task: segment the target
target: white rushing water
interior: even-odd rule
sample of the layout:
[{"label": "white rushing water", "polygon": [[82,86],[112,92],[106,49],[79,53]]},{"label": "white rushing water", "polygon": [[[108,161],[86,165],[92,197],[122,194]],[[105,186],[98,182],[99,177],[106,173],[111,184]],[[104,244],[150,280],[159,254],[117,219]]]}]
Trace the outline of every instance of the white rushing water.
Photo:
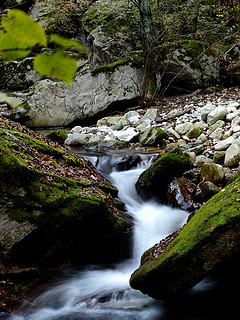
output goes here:
[{"label": "white rushing water", "polygon": [[133,252],[132,259],[128,260],[116,265],[114,269],[102,269],[101,266],[91,266],[83,271],[73,272],[68,279],[44,292],[33,301],[30,307],[24,309],[23,314],[17,315],[12,315],[11,320],[111,320],[146,320],[161,319],[161,304],[137,291],[131,289],[129,285],[129,279],[132,273],[139,265],[141,255],[144,251],[182,226],[187,221],[188,213],[184,211],[157,204],[152,202],[145,203],[140,200],[135,190],[135,184],[142,171],[149,165],[146,160],[141,166],[133,170],[118,172],[111,172],[110,179],[119,191],[119,199],[125,203],[126,209],[134,219]]}]

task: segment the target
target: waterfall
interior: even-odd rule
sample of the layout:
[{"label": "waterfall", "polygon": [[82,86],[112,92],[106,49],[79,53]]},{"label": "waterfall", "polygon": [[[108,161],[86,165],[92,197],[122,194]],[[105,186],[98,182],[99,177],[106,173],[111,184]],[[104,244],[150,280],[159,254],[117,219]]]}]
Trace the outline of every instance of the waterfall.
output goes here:
[{"label": "waterfall", "polygon": [[[129,283],[129,278],[132,273],[139,265],[141,255],[147,249],[182,226],[187,221],[188,213],[179,209],[175,209],[152,202],[145,203],[139,199],[135,189],[135,184],[140,174],[149,165],[149,161],[145,161],[138,167],[128,171],[115,172],[111,172],[108,179],[118,188],[119,192],[118,197],[125,205],[127,212],[132,216],[134,221],[133,244],[133,255],[131,259],[118,264],[113,268],[109,269],[104,269],[99,266],[90,266],[84,270],[72,272],[67,279],[51,288],[37,297],[23,313],[19,315],[15,314],[11,316],[11,320],[92,320],[137,320],[160,319],[162,310],[161,303],[156,301],[141,293],[130,288]],[[103,158],[97,165],[105,167],[109,159]]]}]

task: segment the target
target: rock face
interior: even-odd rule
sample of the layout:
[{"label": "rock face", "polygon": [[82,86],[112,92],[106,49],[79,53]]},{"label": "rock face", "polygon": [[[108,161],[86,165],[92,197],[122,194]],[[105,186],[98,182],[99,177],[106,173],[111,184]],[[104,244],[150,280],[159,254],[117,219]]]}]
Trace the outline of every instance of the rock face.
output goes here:
[{"label": "rock face", "polygon": [[136,188],[138,193],[144,200],[148,200],[152,198],[155,198],[164,202],[167,202],[166,195],[167,184],[172,181],[175,177],[179,177],[186,171],[190,168],[191,164],[191,160],[189,155],[182,152],[181,148],[177,148],[163,155],[158,159],[146,170],[141,174],[136,184]]},{"label": "rock face", "polygon": [[0,5],[0,8],[5,9],[12,8],[16,8],[27,11],[32,4],[36,1],[34,0],[3,0]]},{"label": "rock face", "polygon": [[219,64],[216,55],[213,51],[209,50],[206,51],[205,45],[199,42],[192,40],[183,40],[173,45],[172,44],[159,48],[156,53],[156,56],[162,72],[162,80],[161,78],[162,85],[173,85],[183,89],[192,90],[201,87],[209,86],[211,83],[215,83],[219,81]]},{"label": "rock face", "polygon": [[13,265],[21,265],[25,267],[42,267],[55,265],[57,266],[68,261],[79,264],[91,262],[105,262],[118,259],[127,247],[127,235],[128,223],[124,218],[121,211],[117,208],[118,204],[113,197],[117,195],[117,190],[108,183],[96,170],[91,163],[72,154],[57,144],[26,128],[9,121],[1,119],[0,124],[0,190],[1,194],[0,209],[0,258],[2,264],[9,263]]},{"label": "rock face", "polygon": [[5,61],[1,61],[0,64],[0,85],[1,89],[10,90],[23,90],[27,89],[42,78],[40,76],[33,67],[33,58],[26,58],[21,61],[14,61],[10,63]]},{"label": "rock face", "polygon": [[114,104],[128,103],[140,96],[142,77],[140,69],[123,63],[123,65],[112,65],[112,71],[99,70],[93,74],[88,70],[84,73],[77,75],[70,88],[66,83],[54,82],[50,80],[43,80],[37,83],[34,89],[34,94],[27,100],[27,105],[29,121],[26,122],[27,126],[34,127],[61,126],[66,126],[77,120],[87,119],[106,109]]},{"label": "rock face", "polygon": [[[127,12],[129,13],[122,14],[116,18],[102,26],[100,26],[93,30],[88,37],[87,42],[91,52],[90,51],[89,61],[91,68],[95,68],[99,66],[106,65],[129,55],[133,52],[141,49],[141,38],[139,30],[139,25],[138,23],[131,13]],[[96,3],[92,6],[96,7]],[[100,4],[100,1],[96,2]],[[85,17],[87,14],[85,12]]]},{"label": "rock face", "polygon": [[148,295],[157,299],[163,299],[188,289],[200,282],[207,274],[220,264],[227,261],[229,257],[232,257],[240,253],[240,224],[239,195],[240,179],[238,174],[233,182],[212,198],[204,205],[201,208],[183,228],[180,233],[155,260],[149,261],[144,264],[132,274],[130,281],[132,288],[137,289]]}]

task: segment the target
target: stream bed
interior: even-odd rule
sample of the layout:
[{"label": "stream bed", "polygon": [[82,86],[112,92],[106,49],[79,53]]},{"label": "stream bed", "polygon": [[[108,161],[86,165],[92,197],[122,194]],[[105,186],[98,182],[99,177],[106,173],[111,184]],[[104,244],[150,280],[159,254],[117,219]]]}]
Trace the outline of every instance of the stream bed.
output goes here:
[{"label": "stream bed", "polygon": [[143,161],[136,167],[127,171],[112,171],[110,164],[113,158],[120,155],[112,153],[104,155],[84,153],[79,150],[73,150],[89,159],[119,190],[118,198],[125,204],[126,211],[133,218],[134,226],[132,244],[132,258],[110,267],[92,265],[80,270],[66,270],[63,278],[60,282],[47,286],[45,290],[25,306],[11,315],[9,320],[176,320],[204,320],[223,319],[228,320],[237,319],[235,309],[237,304],[232,305],[233,301],[231,293],[224,290],[229,290],[227,280],[220,281],[215,275],[206,279],[183,295],[171,301],[157,301],[130,288],[129,279],[132,273],[139,265],[142,253],[147,249],[184,225],[187,221],[189,213],[185,211],[157,204],[153,202],[144,202],[139,199],[135,189],[135,184],[141,172],[150,165],[152,155],[146,154],[141,154]]}]

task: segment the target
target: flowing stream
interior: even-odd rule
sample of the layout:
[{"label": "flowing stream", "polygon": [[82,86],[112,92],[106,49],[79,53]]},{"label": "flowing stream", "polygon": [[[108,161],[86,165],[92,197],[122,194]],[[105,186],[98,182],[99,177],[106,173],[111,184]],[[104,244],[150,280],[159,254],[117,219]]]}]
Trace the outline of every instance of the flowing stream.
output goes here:
[{"label": "flowing stream", "polygon": [[[149,164],[150,160],[145,160],[136,168],[128,171],[112,172],[108,175],[109,180],[119,189],[119,199],[124,202],[128,214],[132,216],[134,220],[133,243],[132,258],[116,265],[112,268],[104,268],[101,266],[90,266],[83,270],[69,272],[63,281],[51,287],[34,299],[28,307],[23,309],[22,313],[12,315],[10,320],[125,320],[149,320],[162,319],[164,310],[163,302],[154,300],[143,294],[130,288],[129,283],[129,279],[132,273],[139,265],[141,255],[147,249],[182,226],[187,221],[188,213],[179,209],[175,209],[152,202],[145,203],[140,200],[135,190],[135,184],[142,171],[146,169]],[[103,156],[98,159],[98,167],[100,171],[104,171],[107,167],[106,163],[110,159]],[[205,282],[202,286],[206,287],[209,283]],[[90,159],[94,162],[97,159]]]}]

